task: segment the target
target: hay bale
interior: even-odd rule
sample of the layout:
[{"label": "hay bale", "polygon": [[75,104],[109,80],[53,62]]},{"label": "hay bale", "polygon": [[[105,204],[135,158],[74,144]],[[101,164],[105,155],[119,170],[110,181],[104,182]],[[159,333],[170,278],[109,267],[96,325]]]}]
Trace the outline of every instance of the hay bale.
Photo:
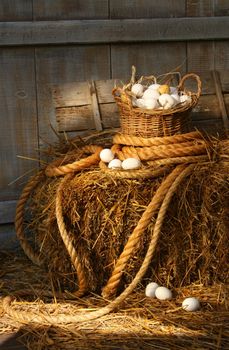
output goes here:
[{"label": "hay bale", "polygon": [[[192,176],[186,179],[179,188],[169,207],[155,254],[147,273],[146,278],[174,288],[200,282],[205,285],[209,285],[219,282],[225,282],[228,277],[228,272],[226,267],[227,255],[226,246],[228,241],[229,229],[228,212],[229,214],[228,169],[226,164],[210,163],[206,165],[197,166]],[[65,187],[63,193],[63,216],[68,233],[73,240],[74,246],[86,272],[90,290],[99,293],[111,274],[115,264],[132,232],[160,184],[164,178],[139,180],[118,179],[104,173],[95,167],[90,170],[75,174]],[[60,236],[55,215],[55,203],[56,191],[61,178],[44,178],[32,194],[28,206],[31,219],[26,228],[31,231],[41,254],[45,260],[48,269],[53,275],[54,286],[62,290],[67,288],[73,291],[77,288],[76,273]],[[153,216],[151,222],[142,236],[135,253],[128,263],[120,285],[120,290],[133,279],[143,260],[152,234],[155,219]],[[79,153],[79,158],[83,155]]]}]

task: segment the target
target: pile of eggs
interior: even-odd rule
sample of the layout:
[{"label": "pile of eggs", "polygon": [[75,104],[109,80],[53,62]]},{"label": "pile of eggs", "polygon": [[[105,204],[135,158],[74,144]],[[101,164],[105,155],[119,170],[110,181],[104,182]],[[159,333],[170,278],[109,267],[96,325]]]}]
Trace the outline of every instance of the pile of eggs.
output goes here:
[{"label": "pile of eggs", "polygon": [[152,84],[147,87],[139,83],[132,85],[131,91],[132,93],[132,103],[133,107],[137,107],[139,108],[152,110],[153,109],[169,109],[174,107],[178,104],[183,103],[191,103],[191,97],[174,87],[166,85],[161,85],[156,83]]},{"label": "pile of eggs", "polygon": [[139,159],[135,158],[128,158],[122,161],[118,159],[115,159],[115,156],[111,150],[112,149],[104,148],[100,153],[100,158],[104,163],[108,163],[108,168],[111,169],[119,169],[130,170],[139,169],[141,166],[141,162]]},{"label": "pile of eggs", "polygon": [[[151,282],[146,286],[145,293],[146,296],[151,298],[155,298],[155,297],[160,300],[168,300],[172,299],[172,293],[168,288],[161,286],[154,282]],[[182,304],[182,308],[187,311],[192,311],[190,312],[196,311],[200,309],[200,304],[198,299],[194,297],[190,297],[183,300]]]}]

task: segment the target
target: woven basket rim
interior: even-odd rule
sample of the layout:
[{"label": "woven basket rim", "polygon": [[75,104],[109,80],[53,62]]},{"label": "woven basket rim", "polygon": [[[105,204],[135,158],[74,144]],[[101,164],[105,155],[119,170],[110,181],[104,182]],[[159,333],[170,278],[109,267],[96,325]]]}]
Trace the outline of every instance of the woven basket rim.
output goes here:
[{"label": "woven basket rim", "polygon": [[[134,96],[131,91],[131,86],[145,78],[145,79],[150,80],[151,78],[154,83],[156,78],[153,76],[142,77],[138,80],[136,82],[132,76],[130,83],[122,87],[116,87],[111,91],[115,99],[117,104],[125,106],[133,112],[137,114],[143,114],[146,118],[154,115],[161,116],[166,116],[177,113],[180,113],[191,110],[197,103],[201,93],[201,82],[200,78],[197,74],[193,73],[188,73],[182,77],[177,87],[178,91],[182,91],[186,94],[191,97],[191,102],[184,102],[180,103],[173,107],[169,109],[148,109],[136,107],[132,106],[131,97],[135,97]],[[184,82],[189,79],[195,80],[197,84],[197,92],[192,92],[184,88]],[[123,96],[126,98],[122,99],[122,97]]]},{"label": "woven basket rim", "polygon": [[[173,114],[180,113],[191,110],[197,103],[198,99],[196,95],[190,95],[191,99],[191,102],[187,103],[180,103],[173,107],[169,109],[155,109],[151,110],[137,107],[134,107],[131,102],[132,101],[126,102],[122,101],[120,96],[122,95],[118,96],[114,93],[115,94],[113,94],[117,104],[124,105],[125,105],[135,113],[144,115],[144,117],[151,117],[157,115],[163,116],[167,116]],[[129,97],[124,91],[123,95],[128,96],[127,98],[130,98]],[[115,93],[117,90],[118,89],[114,89],[116,90]]]}]

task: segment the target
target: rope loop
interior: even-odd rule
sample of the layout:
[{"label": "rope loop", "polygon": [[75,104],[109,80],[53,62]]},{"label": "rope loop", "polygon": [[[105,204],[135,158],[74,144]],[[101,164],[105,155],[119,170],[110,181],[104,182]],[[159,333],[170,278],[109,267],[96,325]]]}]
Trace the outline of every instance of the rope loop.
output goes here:
[{"label": "rope loop", "polygon": [[99,155],[102,149],[102,147],[101,146],[93,145],[89,145],[82,148],[82,151],[86,153],[91,153],[91,155],[85,158],[83,158],[72,163],[61,165],[62,161],[63,163],[63,158],[61,158],[48,165],[45,170],[45,172],[46,176],[50,177],[57,176],[61,176],[70,173],[77,172],[89,167],[98,163],[100,159]]}]

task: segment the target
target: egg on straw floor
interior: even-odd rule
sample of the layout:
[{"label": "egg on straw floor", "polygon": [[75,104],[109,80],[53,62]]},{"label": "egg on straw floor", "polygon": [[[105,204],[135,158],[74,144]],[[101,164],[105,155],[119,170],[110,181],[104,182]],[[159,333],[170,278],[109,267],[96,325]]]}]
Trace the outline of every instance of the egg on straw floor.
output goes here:
[{"label": "egg on straw floor", "polygon": [[[21,252],[15,257],[12,253],[1,252],[1,296],[13,295],[18,297],[11,307],[19,313],[23,310],[38,313],[45,319],[41,324],[26,323],[22,325],[15,320],[4,315],[1,297],[0,310],[1,317],[0,326],[1,333],[20,329],[21,341],[27,345],[29,349],[103,349],[223,349],[229,347],[229,315],[227,302],[228,260],[227,248],[229,232],[228,212],[229,214],[228,167],[209,162],[205,165],[197,166],[191,176],[186,179],[178,189],[167,212],[166,217],[152,262],[144,278],[132,294],[128,296],[116,312],[92,321],[87,321],[79,325],[71,324],[57,325],[46,322],[46,315],[68,314],[73,315],[79,312],[88,312],[107,304],[107,300],[101,297],[101,293],[126,242],[163,178],[140,180],[115,179],[102,173],[97,167],[93,167],[73,176],[64,188],[62,208],[66,227],[72,238],[77,252],[87,271],[88,294],[82,298],[72,300],[55,298],[55,292],[67,290],[69,294],[77,289],[77,280],[75,271],[58,232],[55,213],[55,198],[57,187],[62,178],[43,178],[32,194],[27,204],[26,232],[45,260],[46,269],[33,265]],[[137,249],[127,265],[119,286],[118,294],[130,283],[140,267],[145,254],[154,223],[153,219],[139,242]],[[144,288],[151,280],[172,290],[173,296],[171,300],[161,301],[155,298],[146,298]],[[70,162],[73,157],[83,158],[82,151],[76,142],[52,150],[54,158],[69,151],[66,161]],[[200,301],[201,307],[199,311],[191,313],[182,309],[183,299],[194,296]],[[103,138],[89,142],[110,146],[109,139]],[[47,296],[51,290],[53,297]]]}]

